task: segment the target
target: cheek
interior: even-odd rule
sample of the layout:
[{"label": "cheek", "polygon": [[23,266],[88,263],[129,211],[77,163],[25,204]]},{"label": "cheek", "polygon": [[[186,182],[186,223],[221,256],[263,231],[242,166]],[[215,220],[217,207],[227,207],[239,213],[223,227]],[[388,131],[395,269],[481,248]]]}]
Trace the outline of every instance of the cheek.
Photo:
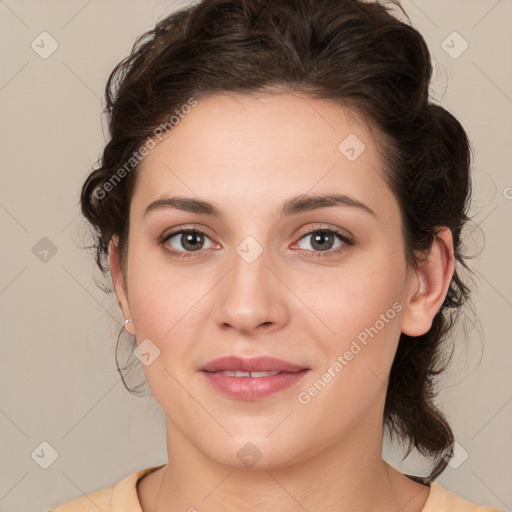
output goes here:
[{"label": "cheek", "polygon": [[[366,275],[353,273],[333,286],[333,279],[328,286],[337,288],[336,292],[317,296],[317,309],[322,320],[332,332],[326,337],[326,328],[311,329],[308,334],[314,341],[319,363],[314,374],[300,389],[299,403],[304,404],[304,411],[316,411],[323,419],[323,428],[336,432],[340,428],[355,428],[366,412],[385,391],[389,373],[396,350],[400,334],[401,317],[403,308],[400,283],[400,271],[393,274],[374,273]],[[330,410],[330,416],[326,419],[321,411]]]},{"label": "cheek", "polygon": [[316,316],[307,316],[310,326],[317,326],[316,331],[320,339],[328,340],[328,344],[337,346],[355,338],[362,332],[376,324],[378,329],[394,335],[400,332],[398,327],[401,309],[404,309],[404,293],[406,289],[405,263],[393,250],[383,251],[374,254],[368,253],[346,265],[309,274],[306,278],[303,274],[295,276],[292,286],[296,293]]},{"label": "cheek", "polygon": [[[321,410],[327,408],[333,412],[333,425],[342,421],[348,405],[353,412],[353,421],[360,417],[373,401],[384,392],[400,335],[401,317],[404,311],[405,261],[390,250],[386,258],[385,251],[380,252],[378,257],[370,257],[348,269],[340,270],[318,281],[309,291],[309,298],[322,322],[309,323],[309,327],[321,325],[309,331],[309,337],[315,340],[317,353],[323,355],[313,378],[301,389],[304,402],[311,400]],[[302,293],[308,293],[305,287]],[[329,327],[328,332],[323,324]]]},{"label": "cheek", "polygon": [[186,329],[192,326],[197,326],[200,322],[198,315],[201,310],[201,302],[213,285],[212,272],[201,274],[190,267],[173,267],[154,264],[152,269],[145,258],[134,255],[129,284],[129,296],[132,315],[138,332],[141,336],[163,340],[172,337],[174,331]]}]

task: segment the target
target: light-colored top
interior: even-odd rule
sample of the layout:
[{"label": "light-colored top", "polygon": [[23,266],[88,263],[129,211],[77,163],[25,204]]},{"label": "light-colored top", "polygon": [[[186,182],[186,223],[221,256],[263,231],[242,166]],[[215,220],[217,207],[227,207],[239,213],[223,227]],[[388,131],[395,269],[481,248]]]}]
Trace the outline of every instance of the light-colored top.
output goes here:
[{"label": "light-colored top", "polygon": [[[136,489],[137,483],[144,476],[162,467],[162,465],[140,470],[131,474],[110,488],[97,491],[52,509],[45,512],[98,512],[99,509],[103,512],[142,512]],[[429,495],[424,507],[421,512],[504,512],[494,508],[483,506],[470,502],[455,494],[446,490],[440,485],[435,482],[431,482]]]}]

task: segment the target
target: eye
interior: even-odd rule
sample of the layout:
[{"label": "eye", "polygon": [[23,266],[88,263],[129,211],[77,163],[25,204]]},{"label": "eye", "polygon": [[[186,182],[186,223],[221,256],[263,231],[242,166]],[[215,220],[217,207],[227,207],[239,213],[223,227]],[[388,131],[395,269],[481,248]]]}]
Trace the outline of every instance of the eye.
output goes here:
[{"label": "eye", "polygon": [[212,249],[213,243],[207,235],[201,231],[188,228],[190,229],[179,229],[165,236],[161,242],[164,246],[166,250],[174,254],[178,254],[182,257],[192,256],[194,254],[187,254],[201,251],[203,249]]},{"label": "eye", "polygon": [[[349,246],[353,245],[353,241],[346,236],[342,231],[335,228],[320,227],[309,231],[302,235],[292,248],[298,248],[312,253],[312,256],[326,256],[338,253],[344,250]],[[180,228],[164,236],[160,243],[166,251],[181,258],[199,256],[201,251],[218,247],[204,232],[195,228]]]},{"label": "eye", "polygon": [[[344,250],[348,246],[353,245],[352,241],[339,230],[332,228],[319,228],[310,231],[303,235],[296,244],[301,249],[309,251],[313,251],[315,256],[320,256],[324,253],[333,254]],[[303,243],[304,240],[307,243]]]}]

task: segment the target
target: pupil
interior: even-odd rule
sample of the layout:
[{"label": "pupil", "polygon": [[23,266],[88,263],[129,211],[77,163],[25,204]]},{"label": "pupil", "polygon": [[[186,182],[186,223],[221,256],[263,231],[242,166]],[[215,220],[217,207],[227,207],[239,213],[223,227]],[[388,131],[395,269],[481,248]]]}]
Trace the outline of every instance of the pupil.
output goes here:
[{"label": "pupil", "polygon": [[[313,247],[314,247],[321,250],[325,250],[329,249],[331,244],[332,244],[332,236],[330,233],[322,232],[317,232],[317,233],[313,238],[313,244],[312,242]],[[318,247],[315,247],[315,245],[318,245]],[[326,240],[327,238],[327,242],[326,244]],[[327,245],[328,247],[325,246]]]}]

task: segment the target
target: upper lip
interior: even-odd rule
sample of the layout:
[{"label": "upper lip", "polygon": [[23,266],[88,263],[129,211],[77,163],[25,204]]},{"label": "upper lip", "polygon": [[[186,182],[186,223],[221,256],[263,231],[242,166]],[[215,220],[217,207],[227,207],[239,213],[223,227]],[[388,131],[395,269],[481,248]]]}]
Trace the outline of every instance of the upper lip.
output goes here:
[{"label": "upper lip", "polygon": [[210,361],[204,365],[201,370],[210,372],[225,371],[234,371],[257,372],[268,371],[291,372],[298,372],[307,368],[286,361],[271,357],[266,356],[262,357],[246,358],[235,356],[226,356]]}]

